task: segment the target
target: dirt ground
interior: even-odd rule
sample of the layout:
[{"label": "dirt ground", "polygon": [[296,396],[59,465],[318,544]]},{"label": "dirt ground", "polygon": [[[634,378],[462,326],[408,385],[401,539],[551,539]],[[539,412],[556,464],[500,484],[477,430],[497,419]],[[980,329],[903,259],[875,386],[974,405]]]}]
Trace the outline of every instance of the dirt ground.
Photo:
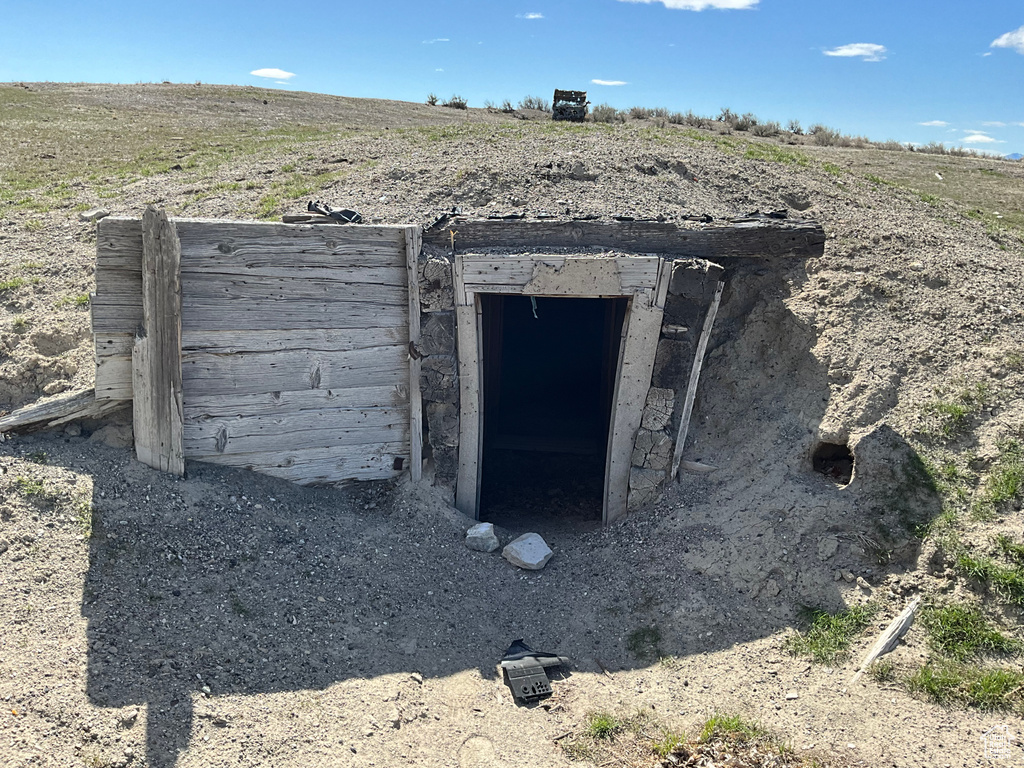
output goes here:
[{"label": "dirt ground", "polygon": [[[0,442],[0,750],[9,766],[230,766],[287,765],[564,766],[572,763],[558,744],[593,712],[649,710],[666,725],[693,733],[711,712],[737,712],[777,732],[797,750],[838,766],[990,766],[981,736],[995,725],[1024,730],[1016,714],[945,708],[867,676],[851,685],[855,662],[910,598],[981,600],[985,595],[947,568],[933,540],[910,532],[944,510],[936,492],[907,495],[905,468],[914,456],[949,457],[983,475],[1004,439],[1024,437],[1024,272],[1021,233],[957,203],[971,183],[999,174],[1008,202],[1021,199],[1024,165],[991,160],[943,157],[949,197],[904,185],[936,159],[904,153],[797,146],[649,124],[562,126],[525,115],[192,86],[28,86],[0,86],[0,125],[12,139],[0,152],[0,285],[0,372],[0,408],[12,409],[43,396],[89,386],[92,375],[87,303],[96,224],[78,221],[77,210],[100,205],[127,216],[153,201],[179,216],[246,217],[298,212],[311,197],[359,210],[369,222],[424,222],[457,204],[470,214],[509,212],[723,218],[780,207],[821,222],[829,236],[824,257],[805,261],[769,259],[732,264],[701,382],[687,456],[719,468],[710,474],[686,474],[657,504],[601,531],[543,530],[556,556],[536,574],[462,545],[467,521],[426,486],[368,484],[315,490],[193,462],[184,481],[165,476],[133,460],[128,416]],[[843,666],[829,668],[786,653],[802,605],[834,610],[871,601],[880,611]],[[573,660],[542,706],[517,707],[495,668],[506,646],[517,638]],[[937,433],[930,403],[983,382],[986,394],[953,435]],[[811,452],[820,440],[850,445],[857,459],[853,482],[843,487],[811,469]],[[990,521],[962,521],[961,536],[980,547],[996,532],[1024,536],[1019,502]],[[921,666],[929,651],[917,626],[892,656],[899,667]],[[1020,637],[1020,611],[984,602],[993,621]],[[147,131],[162,138],[152,146],[134,143]],[[1005,764],[1024,763],[1019,745]],[[300,123],[309,132],[272,133]],[[525,531],[501,529],[502,543]]]}]

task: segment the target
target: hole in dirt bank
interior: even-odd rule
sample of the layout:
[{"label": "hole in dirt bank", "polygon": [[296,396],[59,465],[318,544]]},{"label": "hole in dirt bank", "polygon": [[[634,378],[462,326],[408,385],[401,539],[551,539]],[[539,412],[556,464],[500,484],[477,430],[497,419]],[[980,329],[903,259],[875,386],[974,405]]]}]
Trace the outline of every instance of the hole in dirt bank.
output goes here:
[{"label": "hole in dirt bank", "polygon": [[850,483],[853,475],[854,463],[854,456],[848,445],[825,442],[820,442],[812,454],[812,464],[815,471],[823,474],[833,480],[837,485],[844,486]]}]

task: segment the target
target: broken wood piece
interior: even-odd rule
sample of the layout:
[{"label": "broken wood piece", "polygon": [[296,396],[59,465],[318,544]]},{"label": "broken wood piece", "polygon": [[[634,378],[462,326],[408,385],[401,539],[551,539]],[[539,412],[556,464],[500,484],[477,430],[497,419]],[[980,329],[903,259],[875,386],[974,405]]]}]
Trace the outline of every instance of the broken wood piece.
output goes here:
[{"label": "broken wood piece", "polygon": [[34,403],[18,409],[7,415],[0,418],[0,432],[15,431],[20,432],[51,428],[72,421],[89,418],[98,419],[127,405],[128,401],[105,399],[97,400],[95,390],[88,389]]},{"label": "broken wood piece", "polygon": [[140,462],[178,476],[184,476],[182,379],[181,358],[181,283],[180,270],[181,246],[175,226],[164,211],[148,206],[143,216],[143,242],[142,267],[143,289],[143,322],[136,334],[132,356],[133,384],[133,419],[136,453]]},{"label": "broken wood piece", "polygon": [[897,646],[900,639],[908,632],[912,625],[921,601],[920,598],[915,598],[888,626],[882,633],[862,661],[858,670],[851,680],[851,684],[855,683],[867,668],[880,657],[890,652]]},{"label": "broken wood piece", "polygon": [[690,472],[701,473],[710,473],[718,470],[718,467],[700,462],[684,460],[679,463],[680,468]]},{"label": "broken wood piece", "polygon": [[681,413],[679,431],[676,441],[671,472],[671,479],[676,478],[685,445],[695,397],[706,349],[721,298],[725,283],[720,281],[717,287],[706,317],[696,351],[686,392],[683,409]]},{"label": "broken wood piece", "polygon": [[409,401],[410,433],[410,474],[413,482],[418,483],[422,478],[423,409],[420,382],[422,356],[415,347],[420,341],[421,310],[419,292],[418,258],[421,248],[421,233],[419,227],[409,227],[406,231],[406,252],[408,307],[409,351]]}]

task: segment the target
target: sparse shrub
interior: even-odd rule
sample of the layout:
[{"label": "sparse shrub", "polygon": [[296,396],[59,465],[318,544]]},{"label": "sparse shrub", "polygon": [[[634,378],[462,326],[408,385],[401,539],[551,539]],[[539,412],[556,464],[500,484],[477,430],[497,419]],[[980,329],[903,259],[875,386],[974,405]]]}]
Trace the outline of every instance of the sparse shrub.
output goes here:
[{"label": "sparse shrub", "polygon": [[737,118],[733,126],[735,130],[742,131],[749,131],[758,124],[758,118],[752,113],[748,112]]},{"label": "sparse shrub", "polygon": [[624,122],[625,116],[615,108],[607,104],[600,104],[591,108],[590,112],[590,116],[593,121],[597,123],[609,123]]},{"label": "sparse shrub", "polygon": [[528,95],[519,102],[519,109],[526,109],[550,112],[552,108],[551,102],[543,97]]},{"label": "sparse shrub", "polygon": [[669,122],[705,129],[711,129],[712,118],[696,115],[691,109],[684,113],[673,113],[669,115]]},{"label": "sparse shrub", "polygon": [[448,100],[442,102],[442,106],[454,109],[460,109],[464,110],[468,108],[468,104],[467,100],[457,94],[453,94]]},{"label": "sparse shrub", "polygon": [[430,93],[426,99],[426,104],[433,106],[438,105],[438,98],[435,93]]},{"label": "sparse shrub", "polygon": [[887,151],[904,151],[908,148],[899,142],[891,139],[883,142],[877,143],[874,146],[879,149]]},{"label": "sparse shrub", "polygon": [[654,115],[654,110],[645,107],[635,106],[630,108],[628,114],[631,119],[641,120],[642,119],[648,119]]},{"label": "sparse shrub", "polygon": [[803,135],[803,129],[799,120],[792,119],[788,122],[786,130],[796,135]]},{"label": "sparse shrub", "polygon": [[497,109],[495,104],[491,99],[486,99],[483,104],[484,109]]},{"label": "sparse shrub", "polygon": [[779,123],[775,121],[770,121],[763,123],[758,123],[752,126],[751,133],[756,136],[763,137],[773,137],[778,136],[781,132],[781,127]]},{"label": "sparse shrub", "polygon": [[502,103],[500,110],[505,113],[511,113],[515,111],[511,101],[506,98]]},{"label": "sparse shrub", "polygon": [[815,124],[809,129],[809,133],[813,136],[815,144],[822,146],[840,146],[841,135],[839,131],[820,124]]},{"label": "sparse shrub", "polygon": [[728,108],[722,108],[717,118],[717,121],[723,123],[730,128],[734,128],[738,120],[738,116]]}]

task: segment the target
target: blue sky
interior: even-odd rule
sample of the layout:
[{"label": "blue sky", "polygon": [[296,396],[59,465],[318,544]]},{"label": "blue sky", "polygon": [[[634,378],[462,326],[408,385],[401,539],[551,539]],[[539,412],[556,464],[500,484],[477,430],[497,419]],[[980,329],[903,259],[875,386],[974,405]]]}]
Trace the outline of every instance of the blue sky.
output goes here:
[{"label": "blue sky", "polygon": [[938,141],[1001,153],[1024,151],[1024,1],[992,0],[968,5],[960,0],[555,0],[314,3],[240,2],[50,2],[45,5],[5,0],[0,29],[0,81],[194,82],[246,84],[343,95],[422,101],[432,92],[443,98],[458,93],[475,106],[533,94],[550,98],[553,88],[587,89],[592,103],[606,102],[616,107],[659,106],[713,115],[723,107],[780,121],[820,122],[852,134],[910,142]]}]

